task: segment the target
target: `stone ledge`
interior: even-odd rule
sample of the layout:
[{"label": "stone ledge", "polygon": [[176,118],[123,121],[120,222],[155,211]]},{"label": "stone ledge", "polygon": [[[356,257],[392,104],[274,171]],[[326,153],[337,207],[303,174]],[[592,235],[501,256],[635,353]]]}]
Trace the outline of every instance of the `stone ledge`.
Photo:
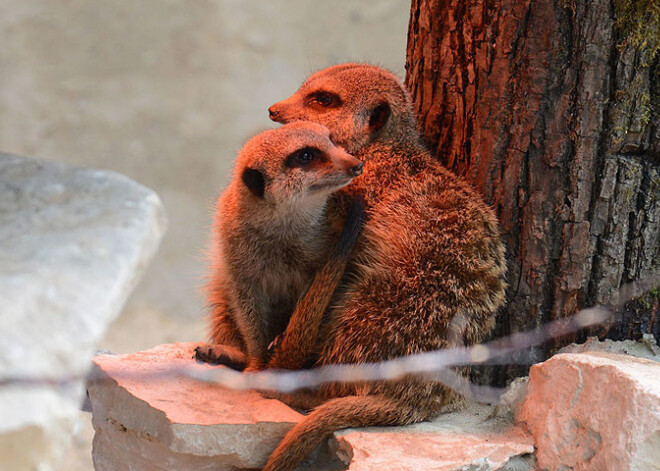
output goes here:
[{"label": "stone ledge", "polygon": [[[103,355],[95,358],[96,381],[88,385],[93,408],[93,422],[96,433],[93,456],[96,470],[126,470],[247,469],[260,467],[286,433],[302,416],[279,401],[262,398],[257,392],[236,392],[181,376],[162,378],[154,375],[165,368],[193,365],[192,354],[194,342],[159,346],[147,351],[115,356]],[[519,428],[514,428],[510,419],[493,416],[493,408],[474,406],[467,410],[443,415],[434,422],[402,427],[346,430],[335,434],[327,449],[317,453],[300,469],[349,469],[410,470],[417,469],[450,471],[463,469],[496,470],[521,458],[521,469],[532,469],[521,456],[533,453],[532,439]]]},{"label": "stone ledge", "polygon": [[[88,388],[93,410],[93,423],[95,431],[93,458],[96,470],[142,469],[147,470],[198,469],[211,464],[214,469],[247,469],[261,466],[286,433],[302,416],[278,400],[262,398],[257,392],[236,392],[179,375],[173,376],[156,376],[164,367],[191,366],[196,363],[191,359],[195,343],[179,343],[159,346],[147,351],[123,355],[102,355],[95,358],[94,381],[89,383]],[[200,368],[213,368],[206,365],[199,365]]]},{"label": "stone ledge", "polygon": [[[658,470],[660,447],[660,363],[630,356],[603,352],[560,354],[543,363],[532,367],[526,395],[521,404],[513,405],[520,425],[514,426],[509,414],[497,415],[493,407],[470,405],[467,409],[442,415],[434,421],[403,427],[351,429],[336,432],[322,450],[318,450],[300,469],[394,470],[399,471],[430,470],[434,471],[564,469],[587,470]],[[260,467],[279,441],[302,416],[280,402],[263,398],[255,392],[239,393],[180,377],[157,381],[149,377],[166,367],[192,365],[193,343],[160,346],[150,350],[127,355],[96,357],[97,370],[105,380],[90,385],[96,431],[94,457],[97,470],[244,469]],[[520,381],[517,390],[523,392],[524,381]]]},{"label": "stone ledge", "polygon": [[444,414],[432,422],[427,422],[404,427],[352,429],[335,433],[330,446],[351,471],[391,470],[406,471],[503,470],[516,464],[516,471],[532,470],[534,447],[532,437],[519,428],[513,427],[509,418],[494,416],[493,407],[471,405],[468,409]]}]

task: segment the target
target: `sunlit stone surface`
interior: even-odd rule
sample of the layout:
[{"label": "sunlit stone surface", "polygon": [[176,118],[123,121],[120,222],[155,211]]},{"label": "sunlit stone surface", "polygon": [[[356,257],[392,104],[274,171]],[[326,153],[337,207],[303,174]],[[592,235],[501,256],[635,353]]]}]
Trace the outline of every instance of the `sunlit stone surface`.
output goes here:
[{"label": "sunlit stone surface", "polygon": [[[660,445],[660,363],[641,358],[604,352],[561,354],[533,367],[525,396],[525,379],[517,381],[505,407],[469,405],[466,409],[441,415],[434,421],[403,427],[352,429],[337,432],[301,466],[300,470],[348,469],[353,471],[386,470],[396,471],[431,470],[435,471],[564,469],[585,470],[658,470]],[[263,398],[255,392],[235,392],[184,377],[179,368],[190,366],[209,369],[191,360],[194,343],[162,345],[146,351],[125,355],[96,357],[95,379],[90,384],[96,434],[94,442],[94,459],[97,470],[247,469],[260,467],[284,435],[302,416],[278,401]],[[518,424],[513,424],[512,411],[517,411]],[[602,348],[624,348],[608,344]]]},{"label": "sunlit stone surface", "polygon": [[93,409],[93,422],[95,430],[93,457],[96,470],[164,470],[205,469],[222,470],[245,469],[261,467],[287,431],[303,417],[279,401],[262,398],[257,392],[236,392],[189,378],[171,370],[178,367],[190,367],[196,364],[191,358],[195,343],[166,344],[146,351],[116,356],[104,355],[95,358],[94,379],[88,386]]},{"label": "sunlit stone surface", "polygon": [[444,414],[434,421],[404,427],[355,429],[336,433],[331,445],[346,464],[350,464],[347,469],[351,471],[389,470],[406,471],[424,470],[428,471],[491,470],[514,469],[521,471],[534,469],[532,454],[534,450],[532,437],[520,428],[513,426],[508,418],[494,416],[492,407],[474,405],[465,410]]},{"label": "sunlit stone surface", "polygon": [[[146,351],[123,355],[96,357],[94,379],[89,385],[95,431],[93,460],[97,470],[246,469],[260,467],[285,434],[302,416],[278,401],[263,398],[256,392],[235,392],[184,377],[177,368],[196,365],[192,359],[193,343],[162,345]],[[443,415],[437,421],[407,427],[349,430],[337,433],[327,446],[313,454],[301,469],[315,469],[388,470],[412,470],[507,469],[501,466],[517,463],[519,470],[531,469],[532,438],[519,428],[515,428],[509,418],[493,417],[493,408],[473,406],[467,410]]]},{"label": "sunlit stone surface", "polygon": [[531,367],[527,398],[520,408],[519,420],[527,425],[535,440],[539,467],[543,469],[606,470],[660,470],[660,363],[651,360],[607,352],[592,352],[580,354],[559,354],[545,362]]}]

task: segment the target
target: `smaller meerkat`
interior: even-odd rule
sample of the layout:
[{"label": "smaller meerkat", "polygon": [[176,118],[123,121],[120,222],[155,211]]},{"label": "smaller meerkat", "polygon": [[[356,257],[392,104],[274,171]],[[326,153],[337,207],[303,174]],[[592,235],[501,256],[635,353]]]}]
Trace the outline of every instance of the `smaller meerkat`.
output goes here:
[{"label": "smaller meerkat", "polygon": [[235,368],[261,369],[266,366],[269,344],[285,330],[291,314],[317,272],[323,273],[324,262],[333,263],[335,273],[337,255],[346,260],[359,231],[354,224],[348,225],[334,250],[336,239],[329,235],[326,219],[327,200],[332,193],[347,185],[362,172],[362,162],[334,145],[325,126],[308,122],[297,122],[261,133],[249,140],[238,155],[232,182],[218,200],[214,232],[215,236],[212,273],[209,285],[209,300],[213,309],[211,316],[213,343],[196,348],[196,358],[222,363]]}]

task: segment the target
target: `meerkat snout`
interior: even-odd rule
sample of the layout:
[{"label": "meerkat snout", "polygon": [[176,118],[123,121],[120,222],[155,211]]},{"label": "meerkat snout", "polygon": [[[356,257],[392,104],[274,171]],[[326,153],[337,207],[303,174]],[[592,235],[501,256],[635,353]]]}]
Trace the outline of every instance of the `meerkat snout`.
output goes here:
[{"label": "meerkat snout", "polygon": [[287,114],[286,110],[288,106],[287,101],[289,100],[283,100],[272,105],[268,108],[269,116],[272,121],[284,124],[288,122],[293,120],[286,116]]},{"label": "meerkat snout", "polygon": [[[307,121],[307,120],[303,113],[297,112],[302,108],[309,105],[310,100],[297,95],[293,95],[272,105],[268,109],[269,117],[272,121],[284,124],[296,121]],[[336,108],[336,106],[319,105],[317,104],[317,108],[324,109],[329,109]],[[316,100],[312,103],[317,103]]]},{"label": "meerkat snout", "polygon": [[329,153],[330,159],[334,160],[335,164],[339,169],[344,170],[349,177],[353,178],[358,176],[362,173],[363,167],[363,162],[337,146],[333,151]]},{"label": "meerkat snout", "polygon": [[361,161],[359,164],[351,168],[351,172],[354,177],[356,177],[362,174],[364,164]]}]

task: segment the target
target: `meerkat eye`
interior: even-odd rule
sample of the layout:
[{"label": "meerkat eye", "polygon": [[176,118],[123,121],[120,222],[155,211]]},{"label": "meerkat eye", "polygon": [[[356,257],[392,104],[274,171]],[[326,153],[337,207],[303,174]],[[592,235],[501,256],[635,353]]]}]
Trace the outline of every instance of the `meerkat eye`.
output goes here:
[{"label": "meerkat eye", "polygon": [[333,100],[331,96],[327,94],[319,94],[315,99],[316,102],[323,106],[328,106],[332,104]]},{"label": "meerkat eye", "polygon": [[323,108],[333,108],[339,106],[341,103],[341,101],[337,95],[333,93],[322,91],[311,93],[308,98],[308,103],[312,106]]},{"label": "meerkat eye", "polygon": [[317,158],[321,155],[321,151],[319,149],[312,147],[305,147],[294,152],[289,155],[286,159],[285,166],[291,168],[300,167],[304,167],[312,161]]}]

